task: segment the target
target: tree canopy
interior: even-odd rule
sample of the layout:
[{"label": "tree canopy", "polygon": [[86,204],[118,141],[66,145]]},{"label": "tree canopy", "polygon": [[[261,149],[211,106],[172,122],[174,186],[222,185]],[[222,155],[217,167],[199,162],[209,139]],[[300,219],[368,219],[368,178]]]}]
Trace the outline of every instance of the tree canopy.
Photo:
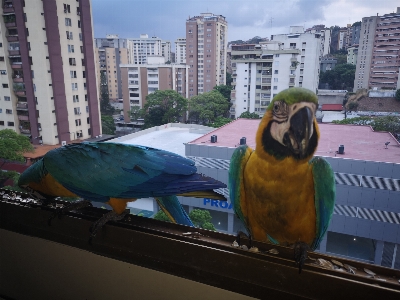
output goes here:
[{"label": "tree canopy", "polygon": [[340,89],[352,90],[354,86],[354,82],[356,66],[351,64],[337,64],[334,70],[329,70],[320,74],[320,84],[328,83],[331,89],[337,89],[342,90]]},{"label": "tree canopy", "polygon": [[213,90],[215,90],[221,93],[228,102],[230,102],[231,98],[231,94],[232,86],[228,85],[218,85],[213,88]]},{"label": "tree canopy", "polygon": [[[2,160],[0,163],[0,168],[8,161],[20,162],[24,162],[24,158],[23,153],[33,151],[34,149],[30,142],[28,137],[18,134],[14,131],[10,129],[0,130],[0,159]],[[19,175],[16,171],[8,171],[4,172],[0,171],[0,182],[2,186],[7,179],[12,179],[15,184],[18,181]],[[12,187],[8,186],[7,188],[14,189],[19,189],[16,187]]]},{"label": "tree canopy", "polygon": [[257,113],[253,112],[251,113],[248,111],[244,112],[239,116],[239,118],[252,119],[260,119],[260,117]]},{"label": "tree canopy", "polygon": [[209,124],[214,123],[217,117],[224,117],[228,115],[229,102],[226,99],[221,93],[216,90],[211,91],[193,97],[189,100],[190,112],[189,117],[197,123]]},{"label": "tree canopy", "polygon": [[0,158],[6,161],[11,161],[24,162],[24,158],[23,153],[26,152],[33,151],[34,149],[30,142],[28,137],[18,134],[14,131],[10,129],[0,130]]},{"label": "tree canopy", "polygon": [[187,110],[188,100],[175,91],[173,90],[158,90],[153,93],[149,94],[146,98],[146,103],[144,107],[145,114],[144,115],[144,127],[147,128],[173,122],[179,122],[184,116]]},{"label": "tree canopy", "polygon": [[[196,227],[214,231],[216,231],[215,227],[214,226],[211,222],[212,218],[209,211],[207,210],[197,209],[193,209],[189,214],[189,218],[191,219],[193,223]],[[169,222],[171,223],[171,221],[165,213],[161,210],[159,210],[154,216],[153,218],[160,221]]]},{"label": "tree canopy", "polygon": [[109,115],[101,115],[102,127],[102,133],[105,134],[114,135],[116,130],[116,128],[113,117]]},{"label": "tree canopy", "polygon": [[232,119],[224,117],[217,117],[213,123],[209,124],[210,127],[218,128],[233,121]]}]

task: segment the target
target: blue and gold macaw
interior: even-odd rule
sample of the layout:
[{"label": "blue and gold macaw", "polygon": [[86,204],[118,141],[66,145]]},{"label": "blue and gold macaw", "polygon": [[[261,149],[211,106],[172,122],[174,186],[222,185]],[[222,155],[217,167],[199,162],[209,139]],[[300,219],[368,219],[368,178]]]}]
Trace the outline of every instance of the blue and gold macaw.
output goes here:
[{"label": "blue and gold macaw", "polygon": [[320,157],[312,157],[317,148],[319,136],[318,126],[314,116],[318,103],[317,96],[312,92],[303,88],[290,88],[279,93],[274,97],[260,123],[256,136],[256,146],[255,150],[245,145],[237,148],[231,159],[229,174],[229,186],[230,196],[235,212],[244,224],[251,238],[262,241],[268,241],[275,244],[294,246],[295,250],[295,259],[300,271],[307,256],[307,249],[316,250],[326,232],[333,212],[335,199],[335,183],[334,174],[328,162]]},{"label": "blue and gold macaw", "polygon": [[166,151],[143,146],[114,143],[94,143],[85,142],[78,144],[72,144],[49,151],[45,156],[20,175],[18,186],[37,192],[46,197],[80,197],[91,201],[106,202],[113,207],[109,220],[118,220],[118,216],[122,215],[126,208],[128,202],[134,201],[139,198],[154,197],[162,209],[173,222],[193,226],[192,222],[178,201],[176,195],[196,197],[203,197],[224,200],[223,196],[212,190],[225,187],[226,185],[212,178],[196,173],[197,169],[193,161],[176,154]]}]

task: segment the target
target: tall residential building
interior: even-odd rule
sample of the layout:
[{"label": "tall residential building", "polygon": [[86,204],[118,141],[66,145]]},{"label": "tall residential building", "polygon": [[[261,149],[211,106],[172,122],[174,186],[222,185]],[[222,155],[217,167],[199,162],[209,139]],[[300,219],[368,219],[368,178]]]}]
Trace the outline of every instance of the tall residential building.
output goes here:
[{"label": "tall residential building", "polygon": [[326,55],[330,54],[331,35],[331,31],[330,29],[325,27],[325,25],[314,25],[313,27],[306,30],[305,32],[314,33],[320,34],[321,47],[320,48],[320,57],[326,56]]},{"label": "tall residential building", "polygon": [[178,38],[175,42],[175,63],[180,64],[186,64],[186,38]]},{"label": "tall residential building", "polygon": [[149,38],[148,34],[141,34],[139,38],[128,38],[128,51],[129,55],[128,64],[147,64],[147,56],[164,56],[167,61],[171,61],[171,46],[169,41],[164,41],[157,37],[153,37]]},{"label": "tall residential building", "polygon": [[267,107],[274,96],[283,90],[292,87],[304,87],[316,92],[318,85],[320,42],[319,35],[308,33],[295,33],[297,34],[279,35],[272,36],[273,41],[263,42],[257,45],[252,44],[232,45],[232,52],[231,56],[232,66],[233,89],[231,93],[231,117],[236,118],[246,111],[258,113],[261,117],[265,112]]},{"label": "tall residential building", "polygon": [[76,139],[84,139],[100,135],[101,129],[99,106],[99,99],[94,52],[91,4],[91,0],[65,0],[61,1],[51,0],[31,0],[27,1],[19,0],[2,0],[1,12],[3,16],[0,22],[1,29],[0,38],[0,78],[1,82],[0,95],[0,130],[8,128],[31,137],[31,143],[36,144],[63,144]]},{"label": "tall residential building", "polygon": [[122,39],[118,38],[118,35],[106,35],[106,38],[96,38],[95,43],[96,57],[98,69],[97,75],[99,84],[105,84],[101,82],[101,74],[103,74],[107,82],[109,97],[110,101],[118,102],[122,97],[122,82],[119,64],[128,64],[128,56],[127,39]]},{"label": "tall residential building", "polygon": [[357,65],[358,47],[358,45],[354,45],[354,46],[348,48],[347,51],[347,64],[350,64]]},{"label": "tall residential building", "polygon": [[386,14],[382,16],[378,16],[366,17],[362,19],[360,41],[358,52],[354,88],[354,92],[362,88],[371,89],[375,88],[382,89],[400,89],[400,78],[399,73],[400,65],[400,61],[398,52],[400,47],[400,37],[397,32],[400,24],[400,7],[397,7],[397,12]]},{"label": "tall residential building", "polygon": [[210,91],[217,85],[226,84],[226,66],[227,36],[228,24],[224,16],[220,15],[215,15],[211,13],[202,13],[201,15],[190,18],[186,21],[186,64],[190,65],[189,74],[189,97]]},{"label": "tall residential building", "polygon": [[162,49],[161,54],[165,59],[166,62],[168,62],[172,63],[171,52],[171,42],[169,41],[162,41],[161,46]]},{"label": "tall residential building", "polygon": [[342,50],[346,49],[347,28],[348,27],[345,27],[341,28],[338,34],[338,50]]},{"label": "tall residential building", "polygon": [[123,106],[125,122],[129,122],[128,113],[133,106],[143,107],[146,101],[146,96],[151,93],[157,90],[174,90],[186,98],[188,98],[188,72],[189,66],[180,64],[165,64],[165,58],[161,56],[148,56],[148,64],[143,65],[129,64],[121,65],[123,97]]}]

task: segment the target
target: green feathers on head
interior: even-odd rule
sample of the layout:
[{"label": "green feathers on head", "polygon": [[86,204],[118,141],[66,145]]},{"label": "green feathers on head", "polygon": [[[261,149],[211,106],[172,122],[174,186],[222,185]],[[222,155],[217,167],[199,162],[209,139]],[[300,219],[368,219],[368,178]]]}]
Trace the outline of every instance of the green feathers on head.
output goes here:
[{"label": "green feathers on head", "polygon": [[318,104],[318,98],[316,94],[310,90],[303,88],[296,87],[294,88],[290,88],[282,91],[275,96],[268,107],[267,110],[272,110],[275,101],[283,101],[289,105],[300,102],[311,102],[317,104]]}]

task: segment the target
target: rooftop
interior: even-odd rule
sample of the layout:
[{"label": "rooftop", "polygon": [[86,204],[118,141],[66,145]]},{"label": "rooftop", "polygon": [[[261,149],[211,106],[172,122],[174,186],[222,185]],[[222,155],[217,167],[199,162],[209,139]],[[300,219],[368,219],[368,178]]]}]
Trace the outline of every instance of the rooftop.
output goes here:
[{"label": "rooftop", "polygon": [[111,140],[108,141],[118,143],[139,145],[151,147],[169,151],[180,155],[185,156],[185,148],[184,144],[202,136],[213,129],[209,127],[191,124],[171,123],[154,127]]},{"label": "rooftop", "polygon": [[[400,163],[400,145],[390,133],[386,132],[376,132],[369,126],[346,125],[328,124],[318,124],[320,131],[320,138],[317,150],[315,155],[324,156],[336,157],[372,161],[396,163]],[[238,119],[207,134],[190,142],[190,144],[207,145],[221,147],[237,147],[241,138],[246,136],[246,144],[255,149],[255,136],[260,120],[242,119]],[[339,145],[344,145],[344,155],[336,154]],[[217,143],[211,143],[211,135],[217,135]],[[390,143],[385,150],[385,142],[390,142]]]}]

